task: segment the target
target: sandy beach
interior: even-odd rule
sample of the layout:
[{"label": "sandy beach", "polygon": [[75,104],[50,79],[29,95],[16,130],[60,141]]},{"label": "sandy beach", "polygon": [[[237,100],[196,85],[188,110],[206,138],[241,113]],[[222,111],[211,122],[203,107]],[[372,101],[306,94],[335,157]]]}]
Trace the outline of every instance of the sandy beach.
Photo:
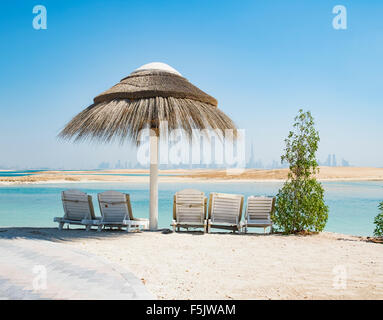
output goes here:
[{"label": "sandy beach", "polygon": [[[145,183],[149,182],[149,170],[125,169],[127,170],[82,171],[43,171],[27,176],[12,176],[0,177],[0,184],[47,183],[93,182],[118,182]],[[188,170],[181,169],[177,170],[160,170],[159,182],[170,183],[183,183],[187,182],[202,183],[215,182],[268,181],[284,181],[287,177],[288,169],[275,169],[271,170],[251,169],[247,169],[239,173],[232,172],[224,170],[203,169],[198,169]],[[315,177],[322,181],[369,181],[374,180],[379,181],[383,181],[383,168],[347,167],[320,167],[320,173]]]},{"label": "sandy beach", "polygon": [[233,234],[171,233],[152,232],[130,233],[114,231],[101,232],[78,230],[67,230],[59,231],[54,228],[0,228],[0,240],[50,242],[63,244],[69,248],[86,251],[130,270],[156,298],[161,299],[383,299],[383,245],[367,242],[365,238],[325,232],[320,234],[307,236],[289,235],[291,236],[254,234],[242,235]]}]

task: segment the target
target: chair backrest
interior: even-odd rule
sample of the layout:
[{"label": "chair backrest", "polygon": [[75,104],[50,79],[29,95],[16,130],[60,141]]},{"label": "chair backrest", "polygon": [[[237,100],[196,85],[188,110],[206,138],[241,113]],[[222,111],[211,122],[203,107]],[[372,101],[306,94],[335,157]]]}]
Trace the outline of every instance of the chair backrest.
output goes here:
[{"label": "chair backrest", "polygon": [[173,208],[173,218],[178,222],[183,223],[203,223],[206,218],[206,198],[203,192],[197,190],[191,189],[186,189],[176,193],[174,197]]},{"label": "chair backrest", "polygon": [[121,222],[121,223],[125,220],[133,219],[129,193],[128,195],[120,192],[114,191],[106,191],[98,194],[98,198],[101,214],[102,214],[103,222],[110,222],[117,223]]},{"label": "chair backrest", "polygon": [[270,220],[270,215],[274,207],[275,199],[274,197],[256,196],[250,196],[247,200],[246,216],[248,220],[252,221],[259,220]]},{"label": "chair backrest", "polygon": [[64,218],[75,221],[80,221],[83,219],[95,219],[94,210],[92,199],[92,197],[81,191],[72,189],[73,190],[67,190],[61,192],[62,201],[64,212],[65,213]]},{"label": "chair backrest", "polygon": [[215,193],[211,193],[209,201],[209,218],[214,222],[218,223],[237,224],[240,222],[242,213],[243,203],[244,198],[243,195],[233,194]]}]

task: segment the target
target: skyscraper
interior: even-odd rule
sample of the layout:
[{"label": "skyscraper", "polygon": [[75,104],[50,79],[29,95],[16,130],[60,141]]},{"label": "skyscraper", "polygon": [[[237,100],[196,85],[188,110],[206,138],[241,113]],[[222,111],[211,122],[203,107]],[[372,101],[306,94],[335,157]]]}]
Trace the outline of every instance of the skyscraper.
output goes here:
[{"label": "skyscraper", "polygon": [[255,160],[254,149],[253,142],[252,140],[251,147],[250,156],[247,166],[247,168],[254,168],[256,167]]},{"label": "skyscraper", "polygon": [[331,166],[331,155],[329,154],[326,162],[325,163],[326,166]]},{"label": "skyscraper", "polygon": [[336,167],[337,166],[336,157],[334,153],[332,156],[332,162],[331,166]]}]

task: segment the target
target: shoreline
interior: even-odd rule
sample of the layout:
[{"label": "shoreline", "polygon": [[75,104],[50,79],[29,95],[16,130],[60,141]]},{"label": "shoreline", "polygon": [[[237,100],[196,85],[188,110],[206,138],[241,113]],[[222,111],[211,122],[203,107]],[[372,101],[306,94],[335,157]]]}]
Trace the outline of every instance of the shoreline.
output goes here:
[{"label": "shoreline", "polygon": [[[84,184],[91,183],[120,183],[143,184],[149,184],[149,179],[145,180],[131,180],[127,181],[115,180],[84,180],[86,179],[75,181],[71,180],[67,180],[59,179],[61,180],[37,181],[24,182],[22,181],[0,181],[0,187],[5,186],[30,185],[34,185],[67,184]],[[216,184],[239,183],[283,183],[287,180],[277,179],[233,179],[230,180],[226,179],[209,179],[207,180],[191,178],[193,179],[175,180],[168,180],[162,181],[159,178],[159,183],[167,184],[176,183],[195,184],[199,184],[204,183],[211,184],[218,183]],[[332,179],[317,179],[317,181],[322,182],[361,182],[365,181],[372,182],[378,182],[383,181],[383,179],[379,178],[334,178]]]},{"label": "shoreline", "polygon": [[[126,170],[81,171],[54,171],[36,172],[36,174],[25,176],[14,176],[0,177],[0,185],[35,184],[87,183],[149,183],[149,171],[140,169],[130,169]],[[160,183],[227,183],[280,182],[286,181],[287,177],[288,169],[273,169],[269,170],[247,169],[242,172],[235,174],[228,174],[226,170],[199,169],[189,170],[178,169],[176,170],[160,170],[158,179]],[[317,180],[322,182],[378,181],[383,181],[383,168],[334,167],[320,167],[320,173],[316,175]]]}]

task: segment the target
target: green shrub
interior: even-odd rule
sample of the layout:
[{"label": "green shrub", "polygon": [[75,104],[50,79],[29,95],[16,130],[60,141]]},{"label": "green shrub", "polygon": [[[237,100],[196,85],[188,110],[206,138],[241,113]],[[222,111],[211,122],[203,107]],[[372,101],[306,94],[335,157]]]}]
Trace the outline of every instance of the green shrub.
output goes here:
[{"label": "green shrub", "polygon": [[315,175],[319,170],[315,155],[318,148],[319,138],[319,134],[314,127],[314,121],[310,112],[303,112],[303,110],[299,110],[299,115],[295,118],[294,129],[289,134],[285,142],[286,144],[285,153],[281,158],[282,162],[289,162],[289,168],[288,179],[278,193],[275,208],[272,217],[273,223],[277,229],[286,234],[305,231],[322,231],[326,224],[328,217],[328,208],[324,202],[324,191],[322,185],[316,180]]},{"label": "green shrub", "polygon": [[374,231],[374,235],[377,236],[383,236],[383,202],[381,202],[378,207],[380,211],[380,213],[375,217],[374,222],[375,226],[376,226]]}]

